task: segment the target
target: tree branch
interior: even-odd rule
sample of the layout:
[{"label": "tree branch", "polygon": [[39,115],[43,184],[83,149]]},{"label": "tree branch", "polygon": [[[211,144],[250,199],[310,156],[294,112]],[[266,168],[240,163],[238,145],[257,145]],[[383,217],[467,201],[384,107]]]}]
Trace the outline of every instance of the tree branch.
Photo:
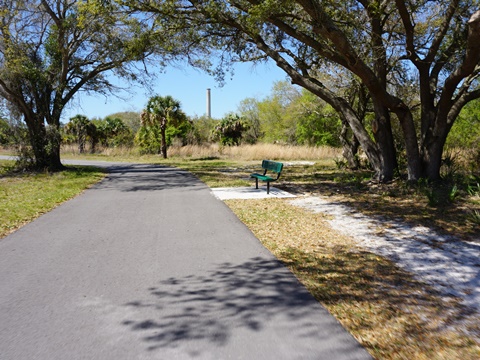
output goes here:
[{"label": "tree branch", "polygon": [[466,50],[464,60],[456,70],[452,72],[445,82],[443,91],[439,103],[439,111],[446,111],[447,107],[453,96],[453,95],[461,81],[473,73],[477,65],[480,64],[480,10],[471,16],[468,22],[468,30]]},{"label": "tree branch", "polygon": [[414,42],[414,26],[411,20],[409,12],[407,8],[404,0],[395,0],[395,2],[405,30],[407,59],[408,57],[413,63],[417,65],[419,60],[418,54],[417,54]]},{"label": "tree branch", "polygon": [[429,49],[427,56],[426,55],[425,60],[428,64],[433,62],[444,39],[450,26],[450,23],[458,8],[459,0],[452,0],[449,5],[448,9],[445,13],[444,21],[442,23],[439,31],[437,31],[434,39]]}]

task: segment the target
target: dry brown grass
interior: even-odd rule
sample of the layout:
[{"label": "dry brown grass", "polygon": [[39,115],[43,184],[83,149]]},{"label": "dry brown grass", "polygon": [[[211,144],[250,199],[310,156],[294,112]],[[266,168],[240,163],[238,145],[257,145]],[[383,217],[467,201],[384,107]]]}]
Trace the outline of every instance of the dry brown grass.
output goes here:
[{"label": "dry brown grass", "polygon": [[384,258],[358,248],[351,238],[340,235],[329,227],[322,216],[291,206],[284,200],[230,200],[226,203],[255,234],[269,250],[288,266],[310,291],[358,340],[376,359],[480,359],[480,346],[458,326],[463,320],[462,307],[453,299],[441,299],[435,291],[424,284],[414,280],[412,276]]},{"label": "dry brown grass", "polygon": [[306,160],[333,159],[341,155],[338,149],[327,147],[288,146],[287,145],[269,144],[242,145],[240,146],[221,146],[217,144],[209,145],[189,145],[181,147],[170,147],[169,152],[171,156],[185,158],[214,158],[244,161],[268,159],[288,161],[299,160]]},{"label": "dry brown grass", "polygon": [[94,154],[90,153],[90,148],[87,144],[86,151],[83,155],[79,153],[77,144],[62,144],[61,149],[62,155],[69,157],[76,157],[80,156],[85,157],[91,156],[112,157],[136,157],[140,155],[139,150],[134,147],[121,146],[115,147],[109,147],[97,146]]},{"label": "dry brown grass", "polygon": [[[232,146],[222,146],[218,144],[211,144],[207,145],[170,146],[168,149],[168,158],[195,159],[220,159],[236,161],[244,161],[268,159],[288,161],[305,160],[317,161],[321,159],[327,159],[332,160],[341,156],[341,150],[330,147],[319,147],[297,146],[273,144],[263,144]],[[99,146],[96,152],[97,156],[116,157],[127,157],[136,158],[140,156],[139,150],[135,147],[131,148],[127,147],[103,148]],[[62,145],[62,154],[69,156],[78,156],[78,146],[74,144]],[[152,158],[160,156],[157,155],[151,155]],[[83,156],[90,156],[93,154],[86,154]]]}]

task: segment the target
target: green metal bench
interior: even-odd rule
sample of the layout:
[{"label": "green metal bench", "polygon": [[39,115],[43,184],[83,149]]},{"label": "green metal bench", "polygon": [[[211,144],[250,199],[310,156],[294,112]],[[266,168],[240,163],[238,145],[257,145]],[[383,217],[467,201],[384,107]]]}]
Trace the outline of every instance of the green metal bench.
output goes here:
[{"label": "green metal bench", "polygon": [[[256,189],[258,189],[258,179],[267,183],[267,194],[269,194],[270,186],[270,182],[278,180],[282,171],[283,167],[283,163],[267,160],[263,160],[262,163],[263,174],[256,173],[252,173],[250,176],[251,178],[255,178],[256,182]],[[267,175],[267,171],[274,173],[276,173],[276,177],[272,177]]]}]

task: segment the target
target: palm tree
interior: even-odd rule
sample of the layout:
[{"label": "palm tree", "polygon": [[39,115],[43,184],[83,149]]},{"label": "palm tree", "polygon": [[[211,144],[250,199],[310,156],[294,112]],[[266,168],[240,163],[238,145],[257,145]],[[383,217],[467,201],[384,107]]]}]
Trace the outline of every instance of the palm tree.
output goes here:
[{"label": "palm tree", "polygon": [[71,120],[66,124],[65,129],[66,132],[74,135],[78,143],[79,153],[84,153],[87,137],[91,139],[92,145],[92,152],[94,151],[96,139],[95,132],[96,134],[96,127],[86,116],[82,115],[77,115],[69,119]]},{"label": "palm tree", "polygon": [[180,122],[186,117],[180,108],[181,106],[180,102],[169,95],[164,97],[156,95],[150,98],[147,104],[145,112],[142,115],[142,122],[146,122],[146,120],[152,125],[158,124],[160,128],[161,138],[161,151],[164,159],[168,158],[167,157],[166,128],[169,123]]}]

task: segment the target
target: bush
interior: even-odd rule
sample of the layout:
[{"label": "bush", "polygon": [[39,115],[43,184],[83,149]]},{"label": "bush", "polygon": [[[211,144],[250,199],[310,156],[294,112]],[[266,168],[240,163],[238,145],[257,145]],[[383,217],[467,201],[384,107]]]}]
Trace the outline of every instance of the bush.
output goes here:
[{"label": "bush", "polygon": [[241,118],[237,115],[233,114],[230,114],[223,118],[220,122],[214,129],[214,134],[215,138],[219,140],[221,144],[229,146],[234,145],[238,146],[240,143],[243,136],[244,131],[248,130],[248,124]]},{"label": "bush", "polygon": [[330,146],[337,147],[341,146],[340,141],[340,135],[342,128],[341,120],[334,110],[330,106],[326,105],[322,108],[318,107],[318,111],[304,114],[298,120],[296,128],[296,136],[298,144],[313,146]]},{"label": "bush", "polygon": [[134,141],[134,135],[132,131],[120,118],[114,117],[107,117],[102,120],[96,120],[95,122],[97,129],[97,135],[99,140],[103,146],[108,147],[128,146],[132,146]]},{"label": "bush", "polygon": [[167,126],[166,132],[166,136],[167,146],[171,146],[174,140],[178,140],[177,143],[181,143],[181,145],[185,145],[189,142],[188,137],[190,133],[191,133],[193,129],[193,124],[189,121],[185,121],[176,126]]},{"label": "bush", "polygon": [[160,127],[157,125],[153,125],[151,126],[142,126],[137,133],[135,137],[135,143],[139,146],[141,154],[161,154],[161,140]]}]

